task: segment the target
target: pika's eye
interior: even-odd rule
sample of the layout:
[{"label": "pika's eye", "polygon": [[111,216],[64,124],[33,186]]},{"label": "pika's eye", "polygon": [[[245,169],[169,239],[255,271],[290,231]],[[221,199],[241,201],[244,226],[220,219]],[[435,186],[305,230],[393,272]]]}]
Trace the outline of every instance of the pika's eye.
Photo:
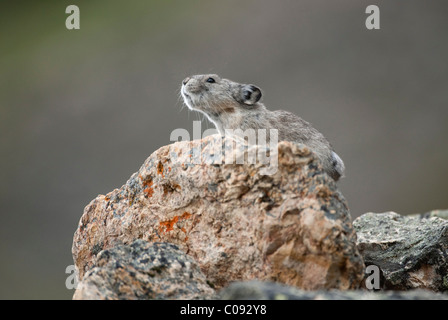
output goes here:
[{"label": "pika's eye", "polygon": [[210,79],[209,77],[206,81],[209,83],[215,83],[215,80],[214,79],[210,77]]}]

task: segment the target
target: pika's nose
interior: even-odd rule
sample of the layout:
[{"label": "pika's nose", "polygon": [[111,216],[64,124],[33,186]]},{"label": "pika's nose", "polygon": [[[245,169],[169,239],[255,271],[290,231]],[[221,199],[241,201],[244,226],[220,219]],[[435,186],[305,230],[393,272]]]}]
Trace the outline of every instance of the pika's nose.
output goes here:
[{"label": "pika's nose", "polygon": [[187,84],[187,83],[190,79],[190,77],[185,78],[182,82],[184,86],[185,85]]}]

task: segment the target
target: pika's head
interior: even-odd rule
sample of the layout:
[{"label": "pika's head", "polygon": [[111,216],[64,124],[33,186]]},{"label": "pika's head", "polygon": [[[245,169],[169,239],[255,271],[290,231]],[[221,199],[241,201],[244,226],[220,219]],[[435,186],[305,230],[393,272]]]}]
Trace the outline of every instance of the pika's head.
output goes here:
[{"label": "pika's head", "polygon": [[227,79],[223,79],[213,73],[206,75],[196,75],[185,78],[182,83],[181,94],[186,105],[192,110],[200,111],[210,115],[218,115],[224,112],[230,113],[235,111],[235,108],[253,109],[257,107],[257,102],[259,102],[262,96],[261,90],[254,85],[242,84],[231,81]]}]

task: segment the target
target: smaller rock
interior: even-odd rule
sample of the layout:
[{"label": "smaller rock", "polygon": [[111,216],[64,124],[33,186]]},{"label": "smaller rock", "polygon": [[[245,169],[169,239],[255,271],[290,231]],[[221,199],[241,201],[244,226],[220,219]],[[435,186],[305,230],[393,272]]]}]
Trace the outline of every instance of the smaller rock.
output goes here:
[{"label": "smaller rock", "polygon": [[423,218],[437,217],[443,219],[448,220],[448,210],[433,210],[429,212],[427,212],[423,214],[417,215]]},{"label": "smaller rock", "polygon": [[381,274],[380,286],[384,289],[405,290],[417,288],[422,288],[442,292],[448,290],[448,221],[431,215],[410,216],[402,216],[393,212],[385,213],[367,213],[357,218],[353,223],[355,229],[357,233],[357,246],[364,259],[366,266],[375,265],[380,268]]},{"label": "smaller rock", "polygon": [[220,298],[224,300],[448,300],[448,295],[420,289],[407,291],[378,291],[356,290],[349,290],[345,291],[339,290],[330,290],[306,291],[294,287],[272,282],[249,281],[245,282],[234,282],[219,292]]},{"label": "smaller rock", "polygon": [[207,284],[206,279],[194,260],[181,251],[177,246],[169,243],[151,243],[141,240],[137,240],[129,245],[120,245],[100,252],[95,267],[88,271],[78,286],[73,298],[75,300],[101,300],[170,299],[212,299],[215,295],[215,291]]}]

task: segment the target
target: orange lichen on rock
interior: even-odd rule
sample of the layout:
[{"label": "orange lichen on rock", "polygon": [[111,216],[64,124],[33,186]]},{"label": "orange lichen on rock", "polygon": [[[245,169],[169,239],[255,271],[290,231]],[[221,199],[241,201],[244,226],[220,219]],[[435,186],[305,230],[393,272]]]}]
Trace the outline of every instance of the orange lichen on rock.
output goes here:
[{"label": "orange lichen on rock", "polygon": [[[163,232],[164,234],[170,231],[174,231],[174,225],[178,222],[188,219],[192,216],[192,214],[185,211],[182,215],[173,217],[172,219],[165,221],[163,221],[159,222],[159,232]],[[185,228],[184,227],[180,227],[179,229],[186,234],[187,232]]]},{"label": "orange lichen on rock", "polygon": [[159,232],[162,232],[164,227],[165,227],[164,233],[166,233],[170,231],[174,230],[174,224],[178,221],[179,217],[180,216],[176,216],[172,219],[167,221],[161,221],[160,223]]},{"label": "orange lichen on rock", "polygon": [[143,191],[146,197],[151,198],[154,192],[153,186],[153,182],[151,177],[144,179],[140,174],[139,177],[142,181],[143,189],[144,187]]},{"label": "orange lichen on rock", "polygon": [[182,219],[187,219],[191,217],[193,215],[190,213],[185,211],[180,217]]}]

